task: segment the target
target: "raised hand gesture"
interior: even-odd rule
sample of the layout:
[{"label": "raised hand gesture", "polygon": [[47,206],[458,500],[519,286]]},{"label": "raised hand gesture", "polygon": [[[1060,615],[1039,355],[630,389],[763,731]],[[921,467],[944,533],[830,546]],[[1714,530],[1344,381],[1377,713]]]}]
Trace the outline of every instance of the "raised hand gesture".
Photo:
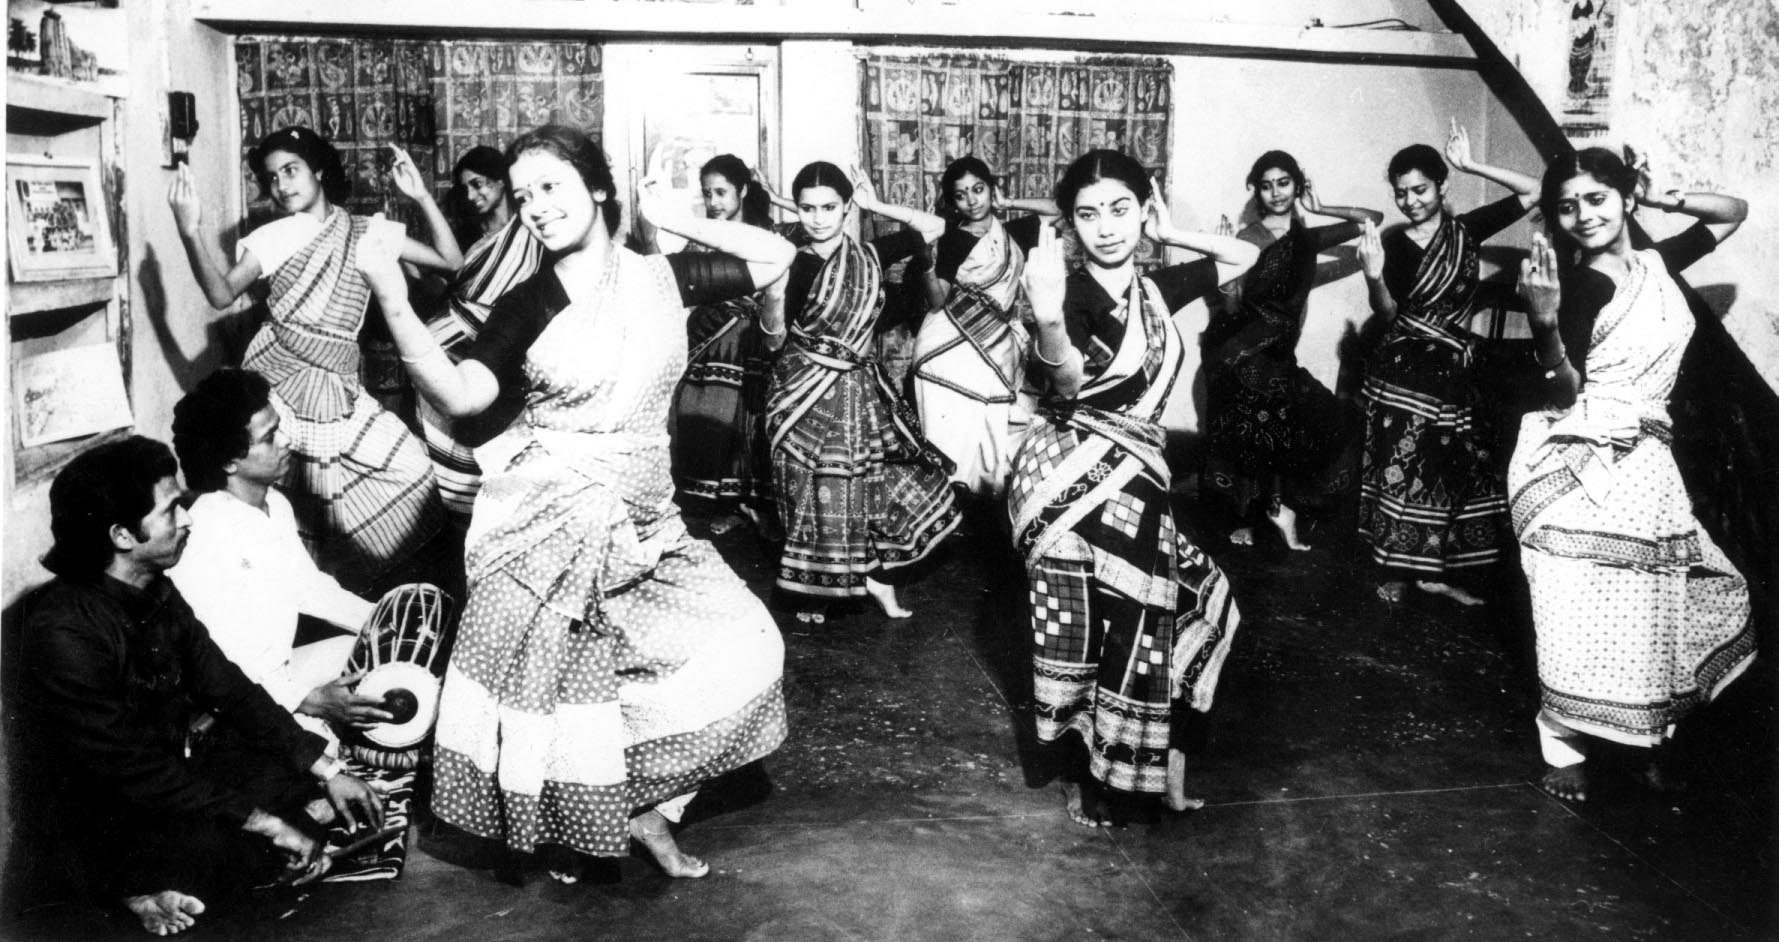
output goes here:
[{"label": "raised hand gesture", "polygon": [[1528,257],[1521,262],[1518,292],[1529,308],[1529,319],[1535,329],[1554,330],[1557,326],[1560,301],[1560,288],[1557,253],[1543,232],[1534,232]]},{"label": "raised hand gesture", "polygon": [[1161,182],[1151,175],[1151,195],[1144,208],[1143,234],[1154,242],[1165,244],[1170,242],[1170,236],[1173,231],[1168,196]]},{"label": "raised hand gesture", "polygon": [[1454,169],[1469,172],[1475,165],[1472,159],[1471,146],[1466,129],[1452,117],[1450,121],[1450,130],[1445,149],[1446,160]]},{"label": "raised hand gesture", "polygon": [[1311,214],[1321,214],[1323,205],[1311,179],[1306,176],[1298,198],[1299,205],[1304,212]]},{"label": "raised hand gesture", "polygon": [[202,211],[189,163],[181,163],[177,170],[167,196],[168,202],[173,212],[177,228],[182,235],[193,236],[198,233],[202,218]]},{"label": "raised hand gesture", "polygon": [[1064,247],[1057,238],[1053,226],[1040,225],[1038,241],[1027,259],[1022,273],[1021,280],[1026,296],[1032,307],[1035,320],[1041,326],[1060,326],[1063,322],[1063,306],[1068,270]]},{"label": "raised hand gesture", "polygon": [[1376,225],[1368,218],[1363,222],[1361,234],[1358,243],[1358,251],[1363,270],[1368,280],[1377,281],[1382,279],[1384,264],[1384,252],[1381,242],[1381,237]]},{"label": "raised hand gesture", "polygon": [[853,200],[858,208],[863,211],[872,211],[881,203],[871,179],[855,164],[850,169],[854,184]]},{"label": "raised hand gesture", "polygon": [[391,144],[389,148],[391,159],[389,174],[390,180],[397,190],[410,200],[419,201],[428,196],[427,185],[409,154],[398,146]]},{"label": "raised hand gesture", "polygon": [[663,192],[664,186],[658,177],[651,176],[643,179],[636,187],[636,214],[642,220],[670,231],[678,231],[684,226],[675,226],[688,214]]}]

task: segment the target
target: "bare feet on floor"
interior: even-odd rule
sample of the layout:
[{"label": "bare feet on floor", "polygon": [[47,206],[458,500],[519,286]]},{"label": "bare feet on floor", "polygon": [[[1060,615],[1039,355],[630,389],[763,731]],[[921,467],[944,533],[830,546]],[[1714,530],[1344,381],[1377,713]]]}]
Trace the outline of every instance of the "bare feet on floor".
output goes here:
[{"label": "bare feet on floor", "polygon": [[742,517],[732,514],[728,514],[713,519],[709,525],[711,534],[719,536],[727,533],[743,522]]},{"label": "bare feet on floor", "polygon": [[630,835],[648,851],[655,861],[668,876],[676,878],[702,878],[710,872],[709,864],[680,850],[672,834],[669,823],[658,811],[650,810],[632,818],[629,823]]},{"label": "bare feet on floor", "polygon": [[1071,821],[1081,826],[1095,828],[1108,826],[1099,801],[1093,789],[1084,787],[1079,783],[1063,781],[1061,785],[1065,806],[1065,812]]},{"label": "bare feet on floor", "polygon": [[1185,755],[1181,750],[1169,748],[1168,756],[1167,789],[1164,802],[1171,811],[1184,812],[1198,810],[1205,805],[1204,799],[1187,796],[1185,792]]},{"label": "bare feet on floor", "polygon": [[1479,606],[1485,604],[1484,599],[1462,588],[1441,582],[1433,581],[1416,581],[1415,586],[1425,593],[1447,597],[1467,607]]},{"label": "bare feet on floor", "polygon": [[894,586],[876,580],[867,576],[864,582],[864,587],[867,594],[880,608],[885,616],[892,619],[907,619],[914,613],[899,603]]},{"label": "bare feet on floor", "polygon": [[818,625],[826,624],[826,616],[824,610],[814,609],[799,610],[795,616],[799,622],[807,624]]},{"label": "bare feet on floor", "polygon": [[1250,546],[1254,545],[1254,533],[1252,527],[1241,527],[1232,531],[1229,536],[1229,541],[1232,545],[1243,546]]},{"label": "bare feet on floor", "polygon": [[1679,794],[1688,790],[1688,783],[1684,777],[1675,773],[1665,760],[1658,758],[1651,760],[1640,773],[1638,777],[1641,783],[1652,791],[1661,794]]},{"label": "bare feet on floor", "polygon": [[1376,591],[1379,598],[1390,604],[1397,604],[1403,601],[1406,593],[1407,583],[1402,581],[1392,580],[1379,584]]},{"label": "bare feet on floor", "polygon": [[1289,549],[1295,551],[1306,551],[1311,549],[1310,545],[1301,541],[1297,527],[1297,518],[1294,510],[1288,506],[1281,503],[1276,511],[1268,512],[1267,519],[1274,526]]},{"label": "bare feet on floor", "polygon": [[750,505],[742,504],[739,508],[740,513],[751,523],[760,538],[769,542],[777,542],[784,539],[784,533],[777,523],[774,514],[768,511],[762,511]]},{"label": "bare feet on floor", "polygon": [[123,902],[126,908],[138,918],[144,930],[158,936],[165,936],[178,933],[195,925],[195,917],[205,911],[205,904],[199,898],[171,890],[165,890],[158,893],[126,897]]},{"label": "bare feet on floor", "polygon": [[1586,802],[1587,777],[1584,762],[1572,765],[1563,767],[1548,767],[1539,784],[1544,791],[1563,800],[1578,802]]}]

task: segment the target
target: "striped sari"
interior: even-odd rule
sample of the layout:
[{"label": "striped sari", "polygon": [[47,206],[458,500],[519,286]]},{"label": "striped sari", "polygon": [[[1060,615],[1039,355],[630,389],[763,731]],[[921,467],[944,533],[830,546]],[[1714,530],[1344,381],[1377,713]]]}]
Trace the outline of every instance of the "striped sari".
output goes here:
[{"label": "striped sari", "polygon": [[[1084,356],[1087,379],[1075,400],[1046,399],[1015,460],[1009,503],[1016,546],[1027,562],[1034,647],[1034,687],[1038,737],[1048,743],[1074,730],[1087,746],[1092,775],[1108,786],[1125,791],[1159,793],[1166,788],[1167,753],[1178,713],[1208,710],[1241,618],[1225,578],[1214,562],[1177,530],[1170,502],[1171,475],[1163,456],[1164,434],[1159,421],[1182,367],[1183,342],[1150,279],[1140,276],[1113,310],[1069,332]],[[1088,274],[1071,274],[1079,287],[1097,291]]]},{"label": "striped sari", "polygon": [[436,533],[444,521],[434,476],[423,448],[397,416],[384,409],[361,385],[359,336],[371,292],[357,269],[356,250],[373,220],[336,209],[327,217],[319,234],[270,276],[270,319],[251,340],[242,365],[266,375],[294,455],[285,483],[303,537],[317,557],[328,561],[332,570],[373,577],[407,558]]},{"label": "striped sari", "polygon": [[879,362],[866,354],[882,304],[881,269],[874,249],[846,238],[822,266],[803,307],[789,327],[789,340],[774,369],[767,407],[767,432],[771,443],[775,491],[786,538],[776,583],[785,592],[825,599],[865,596],[864,578],[924,559],[957,525],[960,515],[947,482],[948,460],[923,439],[915,411],[895,393]]},{"label": "striped sari", "polygon": [[1473,357],[1476,340],[1465,328],[1475,307],[1479,281],[1479,244],[1461,221],[1446,213],[1422,256],[1409,293],[1397,299],[1398,311],[1383,342],[1370,359],[1361,393],[1366,413],[1366,435],[1361,469],[1360,534],[1371,544],[1374,561],[1390,569],[1435,575],[1497,563],[1509,535],[1505,490],[1487,431],[1478,424]]},{"label": "striped sari", "polygon": [[991,217],[989,232],[977,240],[951,279],[955,286],[943,306],[927,315],[916,338],[911,368],[914,394],[928,439],[958,466],[951,479],[980,496],[998,497],[1005,489],[1013,452],[1029,421],[1028,410],[1018,404],[1018,392],[1023,383],[1024,353],[1029,340],[1025,327],[1014,317],[1025,256],[1000,221]]},{"label": "striped sari", "polygon": [[[452,280],[440,309],[426,323],[433,337],[455,361],[480,332],[494,301],[536,272],[542,257],[542,246],[514,216],[505,226],[480,238],[467,252],[464,263]],[[515,409],[496,407],[467,419],[454,420],[437,411],[424,397],[419,397],[418,408],[422,435],[439,483],[440,494],[447,510],[467,517],[480,486],[481,473],[472,448],[499,433],[513,419]]]}]

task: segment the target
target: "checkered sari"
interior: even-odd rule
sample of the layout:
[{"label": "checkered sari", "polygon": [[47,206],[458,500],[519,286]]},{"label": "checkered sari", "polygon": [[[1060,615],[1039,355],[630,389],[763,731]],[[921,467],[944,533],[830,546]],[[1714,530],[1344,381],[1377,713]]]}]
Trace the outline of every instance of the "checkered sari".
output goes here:
[{"label": "checkered sari", "polygon": [[374,575],[405,559],[441,528],[443,514],[432,469],[423,448],[403,423],[365,391],[358,375],[361,359],[357,341],[371,293],[357,267],[356,251],[372,220],[335,209],[316,238],[270,274],[269,319],[250,343],[242,364],[265,375],[272,386],[283,430],[291,438],[294,458],[285,484],[302,534],[316,554],[338,567],[336,571]]},{"label": "checkered sari", "polygon": [[1017,546],[1026,559],[1034,636],[1034,687],[1039,739],[1052,742],[1072,730],[1087,744],[1094,778],[1119,790],[1157,793],[1165,791],[1167,754],[1176,715],[1188,709],[1208,711],[1240,618],[1226,580],[1211,559],[1178,532],[1169,503],[1170,474],[1163,457],[1164,435],[1158,420],[1181,369],[1183,342],[1153,286],[1141,277],[1093,340],[1113,352],[1072,401],[1049,398],[1015,459],[1009,503]]}]

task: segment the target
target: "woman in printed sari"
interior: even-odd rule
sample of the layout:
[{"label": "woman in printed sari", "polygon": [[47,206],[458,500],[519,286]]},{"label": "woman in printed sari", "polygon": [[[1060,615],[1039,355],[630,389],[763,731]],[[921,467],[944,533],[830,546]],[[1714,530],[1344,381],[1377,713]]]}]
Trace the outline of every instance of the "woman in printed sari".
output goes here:
[{"label": "woman in printed sari", "polygon": [[[1030,576],[1038,738],[1053,743],[1072,733],[1062,777],[1067,814],[1083,826],[1103,823],[1096,783],[1121,792],[1165,793],[1169,807],[1182,811],[1197,805],[1184,791],[1184,759],[1174,737],[1192,711],[1208,711],[1240,618],[1225,579],[1214,563],[1179,532],[1172,514],[1161,417],[1181,371],[1185,346],[1171,313],[1246,271],[1259,253],[1234,237],[1184,233],[1172,227],[1160,197],[1136,160],[1116,151],[1095,150],[1076,160],[1056,186],[1056,201],[1081,247],[1081,264],[1071,271],[1060,245],[1045,237],[1028,261],[1023,281],[1036,323],[1031,372],[1042,393],[1037,418],[1015,457],[1009,504],[1015,542]],[[1143,237],[1205,254],[1205,258],[1140,274],[1132,261]]]},{"label": "woman in printed sari", "polygon": [[[1539,365],[1543,368],[1551,408],[1525,417],[1509,468],[1513,521],[1533,607],[1541,706],[1537,721],[1545,764],[1544,789],[1566,800],[1585,801],[1588,737],[1659,750],[1684,715],[1712,699],[1747,668],[1756,651],[1747,583],[1696,518],[1670,446],[1673,438],[1667,403],[1694,327],[1693,314],[1673,277],[1734,232],[1747,215],[1743,200],[1704,192],[1648,194],[1647,180],[1610,151],[1591,147],[1553,162],[1543,180],[1541,207],[1553,241],[1534,235],[1532,255],[1521,267],[1521,292],[1529,304]],[[1630,218],[1639,204],[1698,220],[1681,233],[1643,250],[1633,246]],[[1660,761],[1651,762],[1646,776],[1658,790],[1666,785]]]},{"label": "woman in printed sari", "polygon": [[[357,267],[357,253],[367,234],[379,228],[400,230],[399,224],[348,214],[341,204],[351,190],[337,149],[307,128],[291,127],[271,134],[252,149],[248,160],[261,189],[286,214],[242,238],[234,265],[227,265],[215,232],[205,232],[190,165],[181,165],[168,197],[192,270],[212,307],[225,309],[262,278],[268,282],[270,319],[251,340],[242,365],[267,377],[295,456],[286,486],[303,535],[329,570],[371,578],[406,560],[439,530],[444,518],[432,468],[423,448],[398,417],[384,409],[361,385],[359,335],[370,294]],[[463,260],[446,221],[409,156],[392,145],[391,178],[397,189],[420,207],[432,240],[430,246],[402,236],[402,261],[445,272],[455,271]]]},{"label": "woman in printed sari", "polygon": [[703,877],[709,865],[680,851],[669,829],[701,783],[770,753],[785,737],[781,641],[770,614],[708,544],[689,537],[674,504],[665,415],[686,363],[685,308],[746,295],[783,274],[793,251],[786,241],[760,228],[677,213],[650,180],[640,188],[639,211],[664,229],[712,247],[715,252],[638,256],[615,239],[619,214],[612,173],[600,149],[578,130],[549,126],[521,135],[509,148],[512,187],[523,223],[544,246],[546,265],[494,304],[483,332],[454,365],[411,311],[393,253],[367,254],[367,273],[418,388],[447,416],[471,415],[513,389],[526,400],[522,417],[477,452],[486,472],[466,543],[469,595],[443,689],[436,738],[435,811],[443,820],[521,851],[543,850],[557,879],[576,881],[585,856],[625,856],[634,837],[674,877]]},{"label": "woman in printed sari", "polygon": [[[1237,235],[1262,250],[1258,261],[1220,311],[1214,313],[1201,339],[1207,387],[1206,456],[1201,489],[1222,497],[1237,520],[1246,521],[1258,507],[1291,550],[1308,550],[1297,529],[1297,508],[1322,509],[1352,483],[1351,453],[1358,431],[1350,409],[1297,363],[1296,350],[1309,293],[1316,281],[1319,253],[1360,236],[1363,224],[1382,222],[1382,213],[1354,207],[1323,206],[1292,155],[1274,149],[1255,161],[1247,180],[1259,218]],[[1305,225],[1300,212],[1338,218],[1344,222],[1311,228]],[[1241,524],[1229,535],[1232,544],[1252,545],[1253,527]]]},{"label": "woman in printed sari", "polygon": [[[435,339],[451,357],[459,359],[479,334],[494,301],[538,271],[543,249],[513,212],[505,155],[495,148],[483,145],[469,149],[456,163],[453,174],[464,204],[472,211],[476,238],[427,324]],[[502,431],[516,417],[517,399],[455,422],[434,409],[423,396],[417,402],[422,434],[432,461],[445,507],[466,525],[481,480],[473,449]]]},{"label": "woman in printed sari", "polygon": [[[937,244],[933,264],[919,268],[929,310],[915,340],[911,369],[913,392],[927,439],[957,465],[950,479],[978,498],[1000,498],[1005,488],[1013,454],[1029,420],[1029,403],[1019,404],[1029,332],[1018,316],[1019,281],[1026,255],[1036,244],[1044,216],[1055,216],[1056,208],[1051,200],[1017,200],[1004,197],[997,178],[982,159],[970,155],[951,162],[939,183],[940,209],[948,224]],[[995,215],[1007,207],[1034,213],[1004,225]]]},{"label": "woman in printed sari", "polygon": [[1467,326],[1477,304],[1480,244],[1523,216],[1538,198],[1535,178],[1473,161],[1466,132],[1454,120],[1445,153],[1452,167],[1508,187],[1514,194],[1458,216],[1445,209],[1447,164],[1431,146],[1415,144],[1394,155],[1387,171],[1395,202],[1409,224],[1380,236],[1369,224],[1359,244],[1373,310],[1389,322],[1389,331],[1369,360],[1362,393],[1367,419],[1362,462],[1359,531],[1386,575],[1377,592],[1386,602],[1401,602],[1409,585],[1472,606],[1484,601],[1452,580],[1497,562],[1510,535],[1503,480],[1487,430],[1479,426],[1473,359],[1476,341]]},{"label": "woman in printed sari", "polygon": [[[886,574],[925,558],[958,524],[958,511],[946,477],[948,460],[923,439],[915,412],[896,394],[880,364],[866,352],[883,302],[882,267],[921,252],[943,233],[944,221],[935,215],[879,202],[868,178],[859,174],[856,184],[830,162],[815,162],[803,168],[793,180],[792,192],[801,225],[809,240],[799,251],[787,277],[784,308],[790,337],[772,373],[767,417],[776,492],[785,539],[776,585],[802,601],[801,621],[822,622],[829,602],[868,596],[891,618],[909,617]],[[913,227],[861,244],[845,234],[844,224],[855,206]]]},{"label": "woman in printed sari", "polygon": [[[694,309],[688,323],[689,364],[675,395],[669,421],[673,436],[672,461],[674,479],[682,499],[689,498],[691,507],[738,510],[765,536],[777,533],[765,505],[772,497],[770,454],[765,437],[765,402],[772,358],[785,339],[781,298],[764,292]],[[708,218],[742,222],[769,230],[773,228],[767,193],[755,184],[752,172],[739,157],[727,153],[708,160],[699,173]],[[721,534],[738,521],[729,517],[716,520],[711,531]],[[769,332],[765,321],[769,318],[774,322]]]}]

